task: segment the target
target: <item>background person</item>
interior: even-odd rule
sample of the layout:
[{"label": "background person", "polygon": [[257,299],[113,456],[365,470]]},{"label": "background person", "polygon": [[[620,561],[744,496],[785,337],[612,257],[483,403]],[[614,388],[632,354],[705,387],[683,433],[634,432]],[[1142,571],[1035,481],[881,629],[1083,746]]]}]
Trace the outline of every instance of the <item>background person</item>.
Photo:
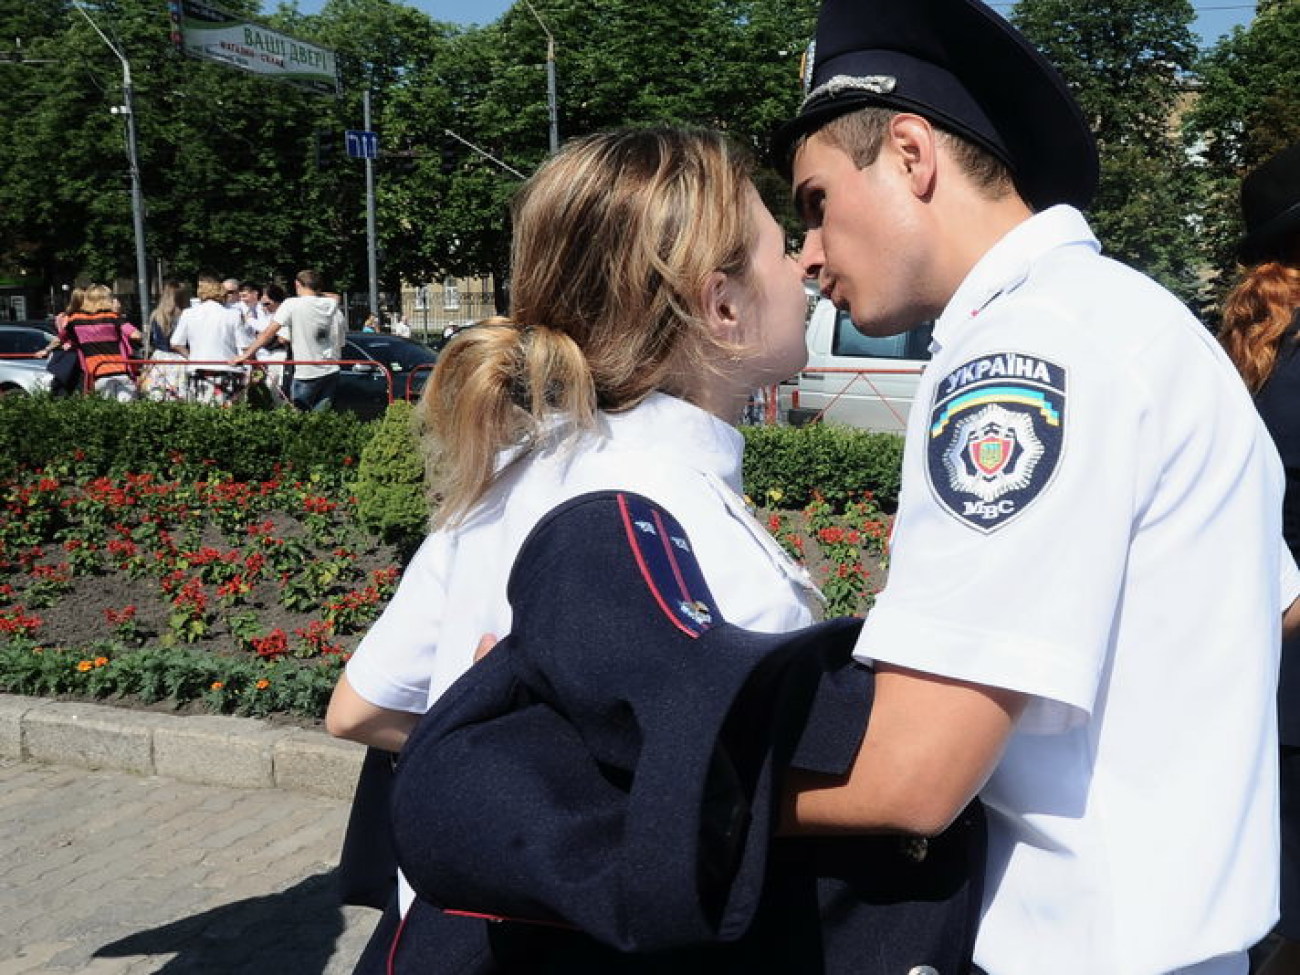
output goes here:
[{"label": "background person", "polygon": [[237,364],[247,362],[273,341],[282,328],[288,330],[294,371],[290,387],[290,398],[296,408],[307,411],[329,409],[332,405],[340,367],[327,361],[340,359],[346,336],[346,323],[337,297],[325,294],[324,278],[317,272],[308,268],[297,273],[294,280],[295,296],[284,300],[274,314],[269,324],[251,345],[232,361]]},{"label": "background person", "polygon": [[138,329],[126,322],[117,309],[118,305],[111,289],[101,284],[92,284],[86,290],[81,310],[69,314],[65,324],[65,330],[70,343],[77,351],[83,375],[97,393],[107,398],[123,401],[135,398],[137,389],[127,360],[134,356],[133,344],[138,344],[142,337]]},{"label": "background person", "polygon": [[204,272],[198,275],[196,293],[200,303],[183,311],[171,339],[172,349],[192,361],[187,373],[189,394],[198,401],[213,404],[227,403],[243,386],[243,371],[229,368],[228,361],[238,355],[239,310],[224,301],[227,282],[223,282],[212,272]]},{"label": "background person", "polygon": [[157,306],[150,315],[150,340],[153,352],[172,352],[171,337],[183,311],[190,307],[189,288],[183,283],[173,279],[168,279],[163,283]]},{"label": "background person", "polygon": [[[1282,533],[1293,556],[1300,556],[1300,221],[1300,142],[1278,153],[1245,178],[1240,194],[1246,231],[1237,251],[1245,272],[1225,301],[1220,339],[1255,398],[1255,404],[1280,454],[1287,477],[1282,516]],[[1275,930],[1282,940],[1259,975],[1293,975],[1300,972],[1300,641],[1291,640],[1283,644],[1278,687],[1278,709],[1280,752],[1281,847],[1280,918]]]},{"label": "background person", "polygon": [[[257,337],[270,321],[270,314],[262,304],[262,289],[254,284],[246,282],[240,284],[238,294],[238,302],[235,306],[240,315],[240,324],[237,335],[237,339],[240,350],[246,349]],[[265,356],[259,355],[259,359]]]},{"label": "background person", "polygon": [[1228,358],[1180,302],[1144,276],[1104,258],[1081,213],[1097,183],[1097,155],[1084,119],[1061,79],[1001,16],[974,0],[825,0],[819,18],[809,96],[779,140],[807,231],[801,259],[806,271],[864,334],[890,336],[935,318],[932,351],[909,421],[888,583],[864,624],[856,655],[878,669],[870,723],[855,770],[845,779],[807,777],[791,808],[802,829],[893,828],[927,833],[942,826],[978,792],[990,812],[990,856],[975,961],[988,974],[1245,973],[1246,949],[1267,933],[1277,909],[1275,686],[1281,615],[1300,591],[1300,575],[1281,541],[1282,466]]},{"label": "background person", "polygon": [[86,290],[78,285],[71,290],[66,308],[55,317],[55,334],[40,354],[48,358],[47,370],[52,374],[51,395],[56,397],[69,395],[81,389],[84,382],[78,354],[72,344],[67,328],[68,317],[82,309]]}]

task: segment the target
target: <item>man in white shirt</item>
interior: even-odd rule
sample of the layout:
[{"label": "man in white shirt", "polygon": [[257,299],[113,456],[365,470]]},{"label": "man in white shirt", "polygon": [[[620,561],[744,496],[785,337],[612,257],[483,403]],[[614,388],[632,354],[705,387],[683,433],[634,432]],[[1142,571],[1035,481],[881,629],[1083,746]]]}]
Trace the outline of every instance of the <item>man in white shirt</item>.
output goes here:
[{"label": "man in white shirt", "polygon": [[1275,682],[1283,609],[1293,623],[1300,577],[1280,538],[1281,465],[1240,379],[1216,342],[1176,299],[1144,276],[1104,258],[1081,213],[1097,187],[1098,156],[1082,115],[1058,75],[1006,21],[976,0],[824,0],[805,104],[777,139],[807,231],[801,261],[823,291],[866,334],[886,337],[935,318],[932,353],[910,417],[888,585],[864,626],[855,656],[878,669],[871,719],[856,767],[846,779],[797,778],[790,816],[803,828],[873,828],[935,833],[979,793],[989,813],[990,849],[976,963],[990,975],[1245,975],[1247,948],[1267,934],[1277,910]]},{"label": "man in white shirt", "polygon": [[[238,333],[239,348],[243,350],[252,344],[271,320],[270,312],[262,305],[262,288],[247,282],[238,285],[238,301],[234,306],[240,315],[241,321]],[[264,358],[269,352],[264,349],[258,358]]]},{"label": "man in white shirt", "polygon": [[233,361],[240,363],[247,362],[276,337],[282,327],[289,330],[294,373],[290,396],[294,406],[305,411],[331,409],[340,367],[330,360],[340,359],[346,335],[346,323],[336,298],[323,294],[324,280],[318,272],[309,269],[298,272],[294,281],[296,295],[285,300],[275,312],[270,322],[246,350]]},{"label": "man in white shirt", "polygon": [[226,285],[213,274],[205,272],[198,275],[196,293],[198,304],[182,311],[170,340],[173,351],[187,357],[193,364],[186,371],[188,396],[201,402],[212,403],[226,402],[238,389],[243,379],[243,370],[233,370],[224,364],[239,353],[238,334],[240,319],[238,310],[224,303]]}]

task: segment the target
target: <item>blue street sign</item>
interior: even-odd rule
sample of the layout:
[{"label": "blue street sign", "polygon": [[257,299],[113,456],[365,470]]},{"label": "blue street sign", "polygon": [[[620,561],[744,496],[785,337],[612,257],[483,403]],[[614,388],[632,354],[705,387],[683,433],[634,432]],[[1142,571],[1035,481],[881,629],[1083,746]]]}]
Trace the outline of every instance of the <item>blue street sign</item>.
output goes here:
[{"label": "blue street sign", "polygon": [[345,130],[345,140],[347,153],[350,158],[374,159],[378,157],[378,137],[376,132],[361,130]]}]

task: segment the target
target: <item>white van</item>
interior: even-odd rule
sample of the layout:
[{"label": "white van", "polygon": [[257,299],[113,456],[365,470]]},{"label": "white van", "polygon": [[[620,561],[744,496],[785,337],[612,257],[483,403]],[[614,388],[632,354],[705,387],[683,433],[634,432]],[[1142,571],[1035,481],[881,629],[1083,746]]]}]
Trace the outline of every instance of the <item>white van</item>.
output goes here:
[{"label": "white van", "polygon": [[805,336],[810,358],[791,393],[788,420],[795,427],[820,419],[875,431],[903,433],[921,371],[928,360],[933,322],[925,322],[908,332],[888,337],[868,337],[855,328],[848,313],[837,310],[829,300],[820,299],[813,310]]}]

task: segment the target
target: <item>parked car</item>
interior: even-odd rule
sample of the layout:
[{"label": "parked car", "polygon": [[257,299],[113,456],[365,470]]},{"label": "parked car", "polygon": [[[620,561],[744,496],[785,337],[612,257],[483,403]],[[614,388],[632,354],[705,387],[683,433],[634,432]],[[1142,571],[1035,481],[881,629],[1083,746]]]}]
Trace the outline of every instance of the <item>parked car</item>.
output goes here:
[{"label": "parked car", "polygon": [[929,347],[933,323],[928,321],[907,332],[889,337],[868,337],[857,330],[847,312],[838,310],[830,300],[820,299],[813,310],[806,333],[809,361],[790,393],[789,423],[797,427],[820,419],[876,431],[903,433],[921,371],[930,356]]},{"label": "parked car", "polygon": [[33,320],[18,320],[10,322],[0,322],[0,328],[19,327],[39,330],[46,333],[47,339],[57,333],[57,329],[53,319],[37,319]]},{"label": "parked car", "polygon": [[52,375],[46,370],[46,359],[14,358],[10,356],[28,356],[45,348],[50,338],[49,334],[39,329],[18,325],[0,325],[0,395],[22,395],[49,391],[52,383]]},{"label": "parked car", "polygon": [[0,324],[0,355],[6,356],[21,355],[28,355],[41,351],[49,344],[52,334],[24,323]]},{"label": "parked car", "polygon": [[384,333],[349,332],[342,356],[346,360],[361,360],[355,364],[342,366],[334,403],[335,409],[352,411],[365,420],[382,415],[388,404],[388,381],[384,368],[392,375],[392,400],[418,398],[437,360],[437,354],[427,346],[410,339]]}]

